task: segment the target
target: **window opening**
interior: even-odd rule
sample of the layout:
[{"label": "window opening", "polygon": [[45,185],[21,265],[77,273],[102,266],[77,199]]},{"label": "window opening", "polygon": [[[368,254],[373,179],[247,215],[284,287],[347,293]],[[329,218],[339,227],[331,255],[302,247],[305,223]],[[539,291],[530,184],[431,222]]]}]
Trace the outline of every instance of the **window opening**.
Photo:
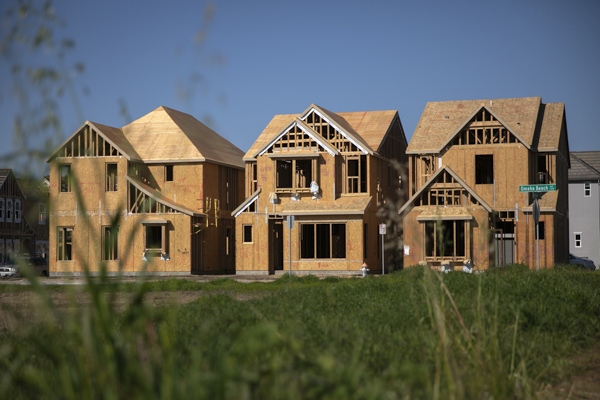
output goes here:
[{"label": "window opening", "polygon": [[157,225],[150,225],[146,227],[146,251],[157,252],[162,252],[162,234],[163,226]]},{"label": "window opening", "polygon": [[16,223],[22,222],[21,221],[21,200],[17,199],[15,201],[15,213],[14,218]]},{"label": "window opening", "polygon": [[466,253],[465,226],[465,221],[459,220],[443,220],[438,222],[425,222],[425,229],[426,256],[435,259],[461,259],[465,257]]},{"label": "window opening", "polygon": [[585,183],[584,186],[584,196],[586,197],[590,197],[591,195],[591,184],[589,183]]},{"label": "window opening", "polygon": [[[539,221],[539,240],[545,240],[545,225],[544,221]],[[534,226],[534,229],[536,229],[535,239],[538,239],[537,230]]]},{"label": "window opening", "polygon": [[287,188],[292,189],[292,161],[288,160],[277,160],[276,163],[277,184],[276,188]]},{"label": "window opening", "polygon": [[347,185],[346,192],[349,193],[367,193],[367,163],[365,154],[359,156],[346,156]]},{"label": "window opening", "polygon": [[244,225],[243,228],[243,243],[251,243],[253,242],[252,233],[252,225]]},{"label": "window opening", "polygon": [[174,166],[172,165],[166,165],[165,168],[165,181],[169,181],[169,182],[174,180]]},{"label": "window opening", "polygon": [[46,223],[46,205],[42,203],[40,203],[39,206],[39,224],[42,225]]},{"label": "window opening", "polygon": [[119,228],[117,227],[112,228],[108,226],[103,227],[104,245],[104,260],[118,260],[118,238]]},{"label": "window opening", "polygon": [[576,233],[574,234],[575,240],[575,247],[577,248],[581,248],[582,246],[582,233]]},{"label": "window opening", "polygon": [[73,228],[59,227],[58,230],[58,250],[57,255],[59,261],[67,261],[72,260],[72,234]]},{"label": "window opening", "polygon": [[60,191],[63,192],[71,192],[71,166],[69,165],[60,165],[59,167],[60,181]]},{"label": "window opening", "polygon": [[106,164],[106,191],[108,192],[113,191],[117,191],[117,173],[118,167],[116,163],[108,163],[110,164]]},{"label": "window opening", "polygon": [[346,258],[346,230],[345,224],[336,224],[327,223],[323,224],[301,224],[301,259],[319,259],[342,258]]},{"label": "window opening", "polygon": [[476,184],[493,184],[494,175],[493,174],[493,155],[476,155]]},{"label": "window opening", "polygon": [[13,200],[11,199],[7,199],[6,202],[7,211],[6,214],[6,222],[12,222],[13,214]]},{"label": "window opening", "polygon": [[4,220],[5,215],[4,214],[5,200],[4,198],[0,198],[0,222],[3,222]]}]

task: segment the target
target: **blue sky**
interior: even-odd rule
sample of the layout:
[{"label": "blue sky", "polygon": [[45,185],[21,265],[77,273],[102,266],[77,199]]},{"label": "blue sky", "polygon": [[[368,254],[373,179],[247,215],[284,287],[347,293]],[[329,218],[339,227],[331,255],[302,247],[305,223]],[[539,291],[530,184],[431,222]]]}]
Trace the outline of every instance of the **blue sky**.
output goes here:
[{"label": "blue sky", "polygon": [[[274,115],[301,112],[313,102],[334,112],[397,109],[409,141],[427,101],[439,101],[541,96],[543,102],[562,102],[566,103],[570,150],[600,150],[600,136],[595,119],[600,109],[600,1],[382,1],[360,2],[217,1],[211,25],[203,25],[206,2],[194,1],[55,1],[56,14],[67,22],[57,34],[76,40],[66,64],[83,61],[86,71],[73,81],[80,114],[68,95],[59,100],[64,139],[87,120],[121,128],[128,122],[120,112],[120,100],[125,101],[130,118],[136,119],[163,105],[194,115],[246,152]],[[0,157],[14,150],[12,146],[14,105],[10,89],[11,79],[7,62],[0,62]],[[207,27],[207,36],[200,47],[194,40],[201,28]],[[24,57],[31,62],[38,62],[49,54]],[[3,12],[10,0],[0,7]]]}]

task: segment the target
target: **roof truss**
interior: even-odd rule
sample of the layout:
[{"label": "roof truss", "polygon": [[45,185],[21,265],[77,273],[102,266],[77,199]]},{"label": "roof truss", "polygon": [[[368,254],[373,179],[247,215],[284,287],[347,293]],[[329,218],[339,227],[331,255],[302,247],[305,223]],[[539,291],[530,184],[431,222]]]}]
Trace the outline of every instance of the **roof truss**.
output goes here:
[{"label": "roof truss", "polygon": [[129,155],[113,142],[99,129],[92,123],[88,121],[82,125],[53,152],[45,161],[48,162],[55,157],[95,157],[124,156],[128,159],[130,159]]}]

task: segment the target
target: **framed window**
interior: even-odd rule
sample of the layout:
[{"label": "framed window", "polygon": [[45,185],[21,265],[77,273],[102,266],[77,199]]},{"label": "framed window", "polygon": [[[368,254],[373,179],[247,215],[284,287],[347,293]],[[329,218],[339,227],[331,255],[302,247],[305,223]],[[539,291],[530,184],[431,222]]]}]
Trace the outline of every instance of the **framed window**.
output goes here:
[{"label": "framed window", "polygon": [[166,165],[165,168],[165,181],[169,181],[169,182],[174,180],[174,166],[172,165]]},{"label": "framed window", "polygon": [[589,183],[585,183],[584,186],[584,196],[586,197],[590,197],[591,195],[591,184]]},{"label": "framed window", "polygon": [[118,260],[118,241],[119,227],[104,226],[102,229],[103,237],[103,260]]},{"label": "framed window", "polygon": [[71,192],[71,165],[65,164],[59,166],[60,188],[60,192]]},{"label": "framed window", "polygon": [[106,191],[108,192],[117,191],[118,166],[118,164],[114,163],[107,163],[106,166]]},{"label": "framed window", "polygon": [[41,225],[45,225],[46,223],[46,206],[44,203],[40,203],[39,206],[39,215],[38,224]]},{"label": "framed window", "polygon": [[143,258],[145,261],[147,256],[156,257],[160,256],[162,260],[169,260],[168,237],[168,232],[167,227],[168,221],[164,220],[156,221],[149,220],[151,221],[140,221],[143,225],[143,235],[144,249]]},{"label": "framed window", "polygon": [[4,222],[5,216],[5,200],[4,198],[0,198],[0,222]]},{"label": "framed window", "polygon": [[310,191],[310,183],[315,180],[313,176],[316,160],[310,159],[293,159],[291,160],[276,160],[276,191],[280,192],[293,191]]},{"label": "framed window", "polygon": [[13,200],[11,199],[6,199],[6,205],[7,209],[6,216],[6,222],[12,222],[13,218]]},{"label": "framed window", "polygon": [[[545,225],[544,221],[539,221],[539,240],[545,240]],[[536,241],[538,239],[537,234],[537,230],[534,224],[534,230],[536,231],[535,236]]]},{"label": "framed window", "polygon": [[58,247],[57,252],[57,260],[62,261],[68,261],[72,260],[72,236],[73,228],[71,227],[59,227],[57,234],[57,243]]},{"label": "framed window", "polygon": [[493,164],[493,155],[476,155],[475,163],[476,171],[476,184],[493,184],[494,177]]},{"label": "framed window", "polygon": [[253,238],[252,225],[243,225],[243,233],[242,231],[243,237],[243,243],[253,243]]},{"label": "framed window", "polygon": [[345,156],[346,168],[346,193],[367,193],[367,157],[364,155],[353,155],[351,156]]},{"label": "framed window", "polygon": [[575,247],[577,248],[581,248],[582,246],[582,233],[580,232],[575,232],[574,235]]},{"label": "framed window", "polygon": [[20,223],[21,221],[21,200],[19,199],[15,199],[15,208],[14,219],[16,223]]},{"label": "framed window", "polygon": [[437,221],[425,222],[425,245],[426,257],[438,259],[464,259],[466,252],[465,227],[465,221],[461,220],[443,220]]},{"label": "framed window", "polygon": [[300,224],[301,246],[301,259],[335,259],[346,258],[346,225],[333,223],[321,223],[317,224]]},{"label": "framed window", "polygon": [[0,264],[4,263],[5,261],[5,253],[4,244],[4,240],[0,239]]}]

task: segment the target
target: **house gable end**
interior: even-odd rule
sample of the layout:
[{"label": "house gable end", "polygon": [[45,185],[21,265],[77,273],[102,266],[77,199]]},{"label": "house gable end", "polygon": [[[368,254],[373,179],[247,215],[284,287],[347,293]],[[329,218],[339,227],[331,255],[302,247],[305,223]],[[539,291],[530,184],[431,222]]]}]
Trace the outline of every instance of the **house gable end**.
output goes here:
[{"label": "house gable end", "polygon": [[343,118],[332,113],[313,104],[308,109],[303,112],[299,118],[314,130],[318,134],[331,143],[341,152],[354,152],[359,151],[365,154],[373,154],[373,150],[368,145],[356,132],[351,132],[352,128],[348,123],[346,127],[342,126]]},{"label": "house gable end", "polygon": [[437,152],[442,152],[445,147],[457,145],[496,144],[518,143],[524,145],[526,148],[531,149],[529,145],[495,113],[485,105],[481,105],[478,109],[469,116],[439,148]]},{"label": "house gable end", "polygon": [[410,207],[415,206],[471,206],[475,205],[484,207],[488,212],[493,211],[491,207],[453,171],[448,167],[444,166],[436,171],[431,177],[402,207],[398,212],[401,214]]},{"label": "house gable end", "polygon": [[275,151],[284,152],[290,152],[290,154],[300,151],[326,151],[333,156],[339,154],[336,148],[334,147],[326,140],[302,121],[296,118],[285,127],[257,152],[252,156],[255,158],[266,153],[271,153]]}]

